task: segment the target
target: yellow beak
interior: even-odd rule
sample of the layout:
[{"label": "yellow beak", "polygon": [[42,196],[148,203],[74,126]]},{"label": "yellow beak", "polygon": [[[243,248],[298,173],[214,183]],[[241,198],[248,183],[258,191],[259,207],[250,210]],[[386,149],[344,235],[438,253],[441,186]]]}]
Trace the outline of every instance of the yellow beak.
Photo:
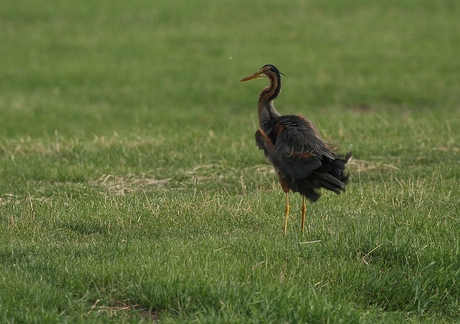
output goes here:
[{"label": "yellow beak", "polygon": [[256,72],[255,73],[248,76],[240,80],[240,82],[245,82],[253,79],[260,78],[264,77],[264,75],[262,71],[260,70]]}]

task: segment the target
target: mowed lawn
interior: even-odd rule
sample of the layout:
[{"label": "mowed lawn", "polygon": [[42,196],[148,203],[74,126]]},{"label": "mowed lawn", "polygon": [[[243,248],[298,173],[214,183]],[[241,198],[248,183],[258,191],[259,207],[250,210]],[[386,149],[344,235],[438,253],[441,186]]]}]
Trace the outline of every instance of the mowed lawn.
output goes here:
[{"label": "mowed lawn", "polygon": [[[346,323],[457,322],[460,317],[460,130],[460,4],[457,0],[351,1],[183,1],[82,1],[6,0],[0,12],[0,322],[21,323],[79,322]],[[325,192],[318,202],[307,206],[307,232],[300,234],[300,196],[291,194],[291,215],[287,235],[283,234],[285,200],[276,175],[255,144],[258,94],[267,81],[238,82],[267,63],[275,64],[286,76],[276,106],[281,113],[302,115],[314,122],[325,139],[343,151],[354,151],[347,168],[351,179],[343,196]]]}]

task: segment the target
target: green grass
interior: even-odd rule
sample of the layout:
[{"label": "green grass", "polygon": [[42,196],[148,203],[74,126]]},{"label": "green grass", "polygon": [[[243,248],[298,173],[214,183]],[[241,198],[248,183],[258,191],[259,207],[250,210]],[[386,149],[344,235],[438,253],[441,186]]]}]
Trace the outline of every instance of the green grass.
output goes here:
[{"label": "green grass", "polygon": [[[460,60],[460,5],[455,1],[300,1],[288,2],[142,1],[25,1],[7,1],[0,12],[0,285],[0,322],[182,322],[229,323],[270,322],[345,323],[456,322],[460,314],[460,221],[459,216],[460,132]],[[312,120],[326,139],[354,153],[349,165],[350,181],[345,195],[324,194],[318,202],[307,206],[308,230],[300,235],[300,196],[291,194],[291,218],[287,236],[283,235],[284,195],[272,170],[254,144],[257,96],[265,82],[238,83],[239,79],[272,62],[287,75],[277,106],[281,113],[301,114]]]}]

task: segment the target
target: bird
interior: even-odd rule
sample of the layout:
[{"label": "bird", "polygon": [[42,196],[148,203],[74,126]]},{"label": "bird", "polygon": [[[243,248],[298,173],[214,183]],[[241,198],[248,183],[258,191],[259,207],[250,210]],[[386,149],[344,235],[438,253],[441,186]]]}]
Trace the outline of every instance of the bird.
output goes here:
[{"label": "bird", "polygon": [[266,64],[254,73],[240,80],[242,82],[260,78],[268,78],[270,84],[263,88],[259,95],[258,108],[259,129],[255,132],[255,140],[258,147],[263,150],[266,158],[273,166],[278,175],[281,187],[285,193],[285,211],[284,234],[286,234],[290,209],[289,200],[289,191],[296,192],[302,194],[302,208],[301,230],[304,234],[306,210],[305,198],[315,203],[320,197],[319,189],[324,188],[339,194],[344,191],[349,176],[344,172],[346,164],[352,154],[351,150],[344,156],[337,154],[334,147],[322,139],[319,132],[312,122],[300,115],[282,115],[275,109],[274,102],[281,90],[281,72],[273,64]]}]

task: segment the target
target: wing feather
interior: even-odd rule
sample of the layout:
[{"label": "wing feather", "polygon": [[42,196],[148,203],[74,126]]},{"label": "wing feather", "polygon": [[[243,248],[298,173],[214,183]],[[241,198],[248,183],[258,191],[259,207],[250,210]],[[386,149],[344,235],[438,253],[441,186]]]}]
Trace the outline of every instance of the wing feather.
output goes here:
[{"label": "wing feather", "polygon": [[294,181],[297,181],[310,176],[314,171],[322,166],[322,159],[325,157],[331,159],[335,158],[334,154],[327,145],[321,139],[315,127],[310,122],[299,116],[291,115],[284,115],[279,119],[278,124],[282,126],[277,134],[276,140],[274,146],[274,162],[279,165],[281,170]]},{"label": "wing feather", "polygon": [[351,151],[344,157],[337,156],[328,144],[322,140],[318,132],[312,123],[300,116],[290,115],[284,115],[271,121],[256,132],[255,137],[258,147],[263,150],[268,161],[272,163],[279,175],[283,190],[291,190],[300,193],[314,202],[321,196],[317,189],[322,187],[338,193],[345,189],[347,178],[344,174],[345,165],[351,155]]}]

